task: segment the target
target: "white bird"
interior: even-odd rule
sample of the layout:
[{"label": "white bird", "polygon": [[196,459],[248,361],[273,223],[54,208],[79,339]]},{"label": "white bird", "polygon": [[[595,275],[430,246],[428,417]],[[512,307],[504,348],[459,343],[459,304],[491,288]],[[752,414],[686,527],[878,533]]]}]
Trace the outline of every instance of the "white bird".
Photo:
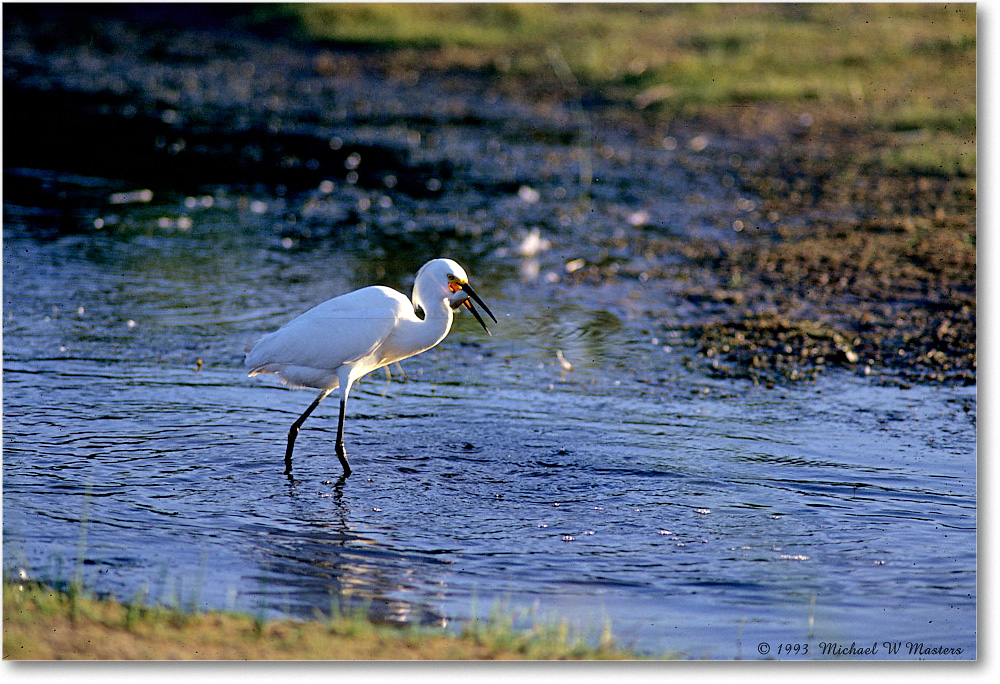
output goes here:
[{"label": "white bird", "polygon": [[430,349],[446,338],[453,321],[453,310],[464,304],[489,335],[489,329],[469,300],[474,300],[497,323],[495,316],[469,285],[467,275],[460,265],[449,259],[433,259],[420,268],[414,282],[412,302],[399,292],[385,286],[370,286],[327,300],[297,317],[276,331],[265,335],[248,347],[245,362],[251,376],[263,373],[276,373],[287,385],[320,389],[319,395],[289,429],[285,460],[287,474],[291,474],[291,457],[295,440],[304,421],[333,390],[340,387],[340,412],[336,443],[336,453],[347,477],[351,472],[343,442],[346,403],[352,384],[367,373]]}]

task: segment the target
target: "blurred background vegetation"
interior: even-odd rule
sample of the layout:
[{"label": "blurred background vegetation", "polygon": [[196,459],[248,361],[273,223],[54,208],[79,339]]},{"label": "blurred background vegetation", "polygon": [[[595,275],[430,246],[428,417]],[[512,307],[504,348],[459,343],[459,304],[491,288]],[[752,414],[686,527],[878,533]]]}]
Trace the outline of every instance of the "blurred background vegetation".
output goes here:
[{"label": "blurred background vegetation", "polygon": [[880,161],[889,170],[946,175],[975,176],[976,86],[976,8],[974,4],[466,4],[365,4],[311,3],[255,6],[251,21],[255,26],[334,46],[429,56],[439,68],[489,70],[499,78],[528,80],[554,74],[599,102],[633,107],[650,116],[701,116],[758,103],[793,108],[816,119],[904,135],[893,150],[882,152]]}]

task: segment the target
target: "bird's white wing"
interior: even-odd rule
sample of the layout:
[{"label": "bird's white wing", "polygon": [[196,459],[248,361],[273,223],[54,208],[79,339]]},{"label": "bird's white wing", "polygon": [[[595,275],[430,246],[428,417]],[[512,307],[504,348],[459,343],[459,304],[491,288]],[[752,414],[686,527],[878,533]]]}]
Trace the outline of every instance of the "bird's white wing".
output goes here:
[{"label": "bird's white wing", "polygon": [[400,294],[385,287],[368,287],[324,302],[296,318],[278,330],[263,337],[249,349],[245,364],[254,371],[280,372],[282,366],[292,366],[330,371],[372,353],[393,330],[400,311],[413,306]]}]

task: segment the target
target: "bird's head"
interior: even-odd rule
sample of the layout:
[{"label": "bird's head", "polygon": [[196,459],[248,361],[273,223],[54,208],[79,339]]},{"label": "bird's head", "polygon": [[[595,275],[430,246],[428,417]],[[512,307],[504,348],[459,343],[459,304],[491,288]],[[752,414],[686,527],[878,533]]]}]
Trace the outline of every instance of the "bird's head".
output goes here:
[{"label": "bird's head", "polygon": [[473,306],[473,301],[481,307],[495,323],[497,320],[488,307],[468,283],[468,276],[462,267],[456,262],[450,259],[440,258],[428,262],[418,271],[414,287],[415,294],[419,291],[422,297],[426,288],[430,288],[430,292],[437,293],[446,300],[454,310],[463,305],[471,312],[487,333],[491,334],[479,312]]}]

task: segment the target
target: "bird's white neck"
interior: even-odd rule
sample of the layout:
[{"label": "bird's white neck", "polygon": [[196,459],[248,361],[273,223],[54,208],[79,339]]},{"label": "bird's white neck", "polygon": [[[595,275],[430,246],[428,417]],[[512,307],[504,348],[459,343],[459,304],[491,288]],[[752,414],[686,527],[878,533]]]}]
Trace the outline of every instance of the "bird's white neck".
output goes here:
[{"label": "bird's white neck", "polygon": [[454,317],[454,313],[445,295],[446,290],[436,287],[430,288],[433,292],[420,291],[415,287],[412,299],[414,307],[423,311],[423,320],[416,323],[422,345],[426,350],[439,343],[449,333]]}]

